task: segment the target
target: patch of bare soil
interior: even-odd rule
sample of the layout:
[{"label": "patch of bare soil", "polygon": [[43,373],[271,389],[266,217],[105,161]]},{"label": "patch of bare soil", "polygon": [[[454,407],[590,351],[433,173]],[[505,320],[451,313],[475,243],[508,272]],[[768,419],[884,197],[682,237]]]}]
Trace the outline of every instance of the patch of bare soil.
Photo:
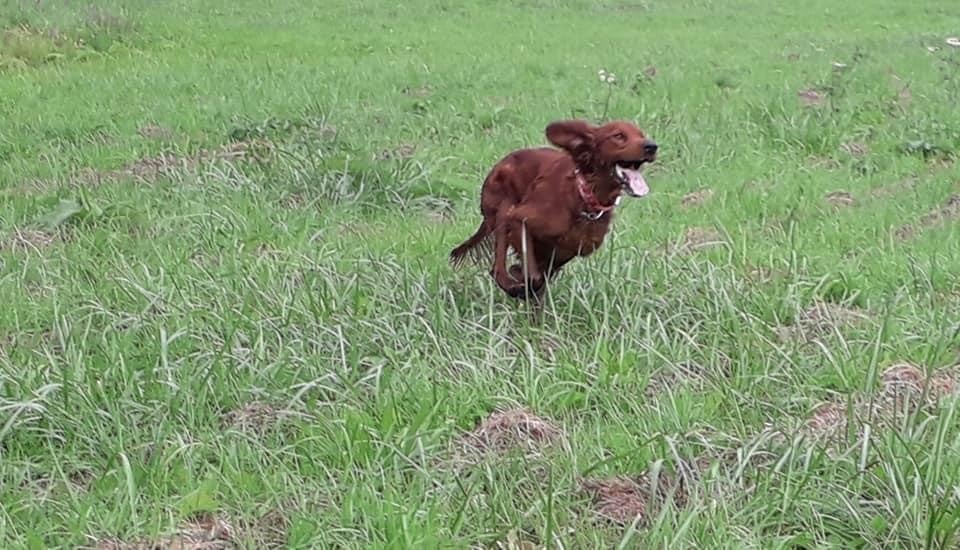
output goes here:
[{"label": "patch of bare soil", "polygon": [[815,155],[810,155],[805,160],[806,166],[813,169],[820,169],[830,171],[839,169],[842,165],[835,159],[830,157]]},{"label": "patch of bare soil", "polygon": [[[712,453],[713,459],[721,469],[730,474],[734,474],[738,481],[745,476],[749,476],[749,470],[758,470],[768,468],[775,463],[782,454],[783,447],[788,444],[788,438],[783,429],[767,422],[760,431],[744,439],[734,439],[727,444],[718,447]],[[700,458],[701,464],[708,459]]]},{"label": "patch of bare soil", "polygon": [[496,411],[483,421],[472,431],[462,436],[458,442],[461,450],[474,454],[484,454],[488,453],[503,454],[518,448],[530,452],[538,452],[541,448],[551,445],[563,437],[563,431],[548,420],[538,416],[525,407]]},{"label": "patch of bare soil", "polygon": [[257,548],[282,548],[286,547],[289,531],[291,524],[290,520],[281,508],[274,508],[264,514],[250,525],[243,526],[243,533],[250,538]]},{"label": "patch of bare soil", "polygon": [[936,158],[928,160],[927,165],[928,171],[932,173],[951,168],[955,162],[953,157],[936,157]]},{"label": "patch of bare soil", "polygon": [[262,435],[277,427],[284,419],[296,416],[303,416],[302,414],[287,410],[282,410],[264,402],[254,401],[227,413],[222,419],[222,426],[226,429],[230,429]]},{"label": "patch of bare soil", "polygon": [[830,205],[836,207],[847,207],[854,206],[856,202],[852,194],[846,191],[839,190],[830,192],[825,195],[825,201]]},{"label": "patch of bare soil", "polygon": [[431,223],[437,224],[448,223],[451,219],[451,215],[445,210],[430,209],[432,210],[427,210],[423,213],[425,220]]},{"label": "patch of bare soil", "polygon": [[374,156],[374,160],[378,161],[399,160],[405,160],[413,157],[416,151],[416,146],[412,144],[402,144],[391,149],[384,150]]},{"label": "patch of bare soil", "polygon": [[181,155],[170,153],[164,153],[156,156],[142,158],[116,170],[105,170],[83,169],[71,178],[72,182],[81,185],[90,185],[127,180],[133,180],[149,184],[160,178],[172,176],[178,173],[194,171],[202,165],[217,162],[233,163],[248,160],[264,160],[273,147],[268,141],[257,141],[235,142],[219,148],[202,150],[192,155]]},{"label": "patch of bare soil", "polygon": [[798,98],[801,104],[806,107],[812,107],[824,105],[826,102],[826,94],[822,92],[812,89],[806,89],[798,92]]},{"label": "patch of bare soil", "polygon": [[357,221],[339,224],[337,230],[339,234],[347,236],[360,237],[365,237],[384,232],[385,228],[381,223]]},{"label": "patch of bare soil", "polygon": [[893,197],[901,193],[908,192],[914,189],[918,183],[919,180],[915,177],[909,177],[895,183],[888,184],[872,189],[869,193],[870,198],[875,199],[880,199]]},{"label": "patch of bare soil", "polygon": [[645,395],[651,399],[665,393],[683,387],[689,388],[695,391],[702,391],[712,379],[729,376],[729,361],[723,356],[723,363],[718,372],[712,371],[709,367],[691,362],[683,362],[671,365],[666,365],[660,368],[652,374],[645,389]]},{"label": "patch of bare soil", "polygon": [[745,278],[751,282],[758,283],[765,283],[777,280],[781,280],[787,277],[788,273],[783,269],[766,266],[757,266],[752,268],[745,274]]},{"label": "patch of bare soil", "polygon": [[923,215],[917,223],[913,224],[906,224],[902,226],[895,231],[895,236],[900,240],[907,240],[915,236],[925,229],[941,225],[945,223],[957,220],[960,216],[960,194],[954,194],[949,197],[942,207],[929,212]]},{"label": "patch of bare soil", "polygon": [[865,156],[869,153],[869,147],[865,142],[852,141],[843,143],[840,146],[840,150],[849,155],[858,158]]},{"label": "patch of bare soil", "polygon": [[146,139],[157,140],[166,140],[173,137],[173,133],[168,129],[155,124],[148,124],[138,129],[138,134]]},{"label": "patch of bare soil", "polygon": [[17,184],[0,190],[0,197],[17,197],[33,193],[48,191],[52,188],[49,182],[39,178],[24,178]]},{"label": "patch of bare soil", "polygon": [[500,540],[496,541],[495,546],[498,550],[540,550],[548,548],[544,545],[525,539],[526,534],[515,529],[509,531],[506,535],[505,540]]},{"label": "patch of bare soil", "polygon": [[682,241],[678,243],[673,243],[667,247],[670,253],[687,254],[700,250],[722,245],[727,242],[718,231],[709,228],[695,227],[689,227],[685,232]]},{"label": "patch of bare soil", "polygon": [[696,207],[702,205],[710,199],[713,195],[713,191],[710,189],[702,189],[700,190],[688,193],[681,199],[681,205],[685,207]]},{"label": "patch of bare soil", "polygon": [[301,192],[292,192],[284,197],[280,202],[281,206],[285,209],[291,210],[295,210],[303,208],[307,202],[306,196]]},{"label": "patch of bare soil", "polygon": [[750,270],[750,271],[747,275],[748,279],[755,282],[759,282],[763,283],[771,281],[773,278],[773,272],[770,268],[762,267],[758,267]]},{"label": "patch of bare soil", "polygon": [[913,96],[908,84],[897,92],[897,103],[901,108],[906,109],[912,104]]},{"label": "patch of bare soil", "polygon": [[57,236],[53,234],[38,230],[15,228],[12,233],[0,241],[0,251],[21,252],[38,252],[54,244],[57,240]]},{"label": "patch of bare soil", "polygon": [[801,312],[794,325],[780,326],[774,329],[782,341],[807,340],[830,333],[839,327],[857,325],[871,320],[867,313],[835,303],[822,301],[816,301],[805,310]]},{"label": "patch of bare soil", "polygon": [[429,97],[433,92],[432,88],[428,85],[422,85],[424,86],[412,87],[408,87],[403,89],[402,91],[405,95],[422,98]]},{"label": "patch of bare soil", "polygon": [[114,538],[98,540],[94,546],[95,550],[224,550],[238,548],[234,541],[234,529],[226,520],[213,516],[207,515],[185,523],[172,535],[155,540],[145,540],[125,541]]},{"label": "patch of bare soil", "polygon": [[852,308],[830,302],[820,301],[816,301],[802,313],[801,322],[810,327],[823,328],[831,328],[836,325],[841,324],[846,325],[858,323],[869,319],[869,317],[864,313]]},{"label": "patch of bare soil", "polygon": [[687,485],[681,478],[677,478],[661,471],[653,481],[648,472],[635,477],[619,476],[603,479],[588,479],[581,482],[581,490],[590,497],[593,511],[601,518],[619,525],[629,525],[636,520],[639,525],[644,525],[654,516],[672,499],[675,505],[682,506],[686,503],[688,494]]},{"label": "patch of bare soil", "polygon": [[75,470],[65,472],[66,478],[58,478],[45,474],[32,478],[25,479],[21,485],[21,489],[25,490],[33,494],[36,499],[41,502],[45,501],[50,498],[51,494],[58,490],[61,492],[65,490],[72,493],[82,493],[88,490],[93,479],[93,474],[90,470],[82,469],[73,469]]}]

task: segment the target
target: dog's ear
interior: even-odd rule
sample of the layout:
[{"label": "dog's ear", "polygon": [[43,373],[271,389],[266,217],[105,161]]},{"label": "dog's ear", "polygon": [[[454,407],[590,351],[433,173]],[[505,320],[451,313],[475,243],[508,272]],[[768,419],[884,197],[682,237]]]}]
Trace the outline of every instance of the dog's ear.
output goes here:
[{"label": "dog's ear", "polygon": [[592,159],[592,154],[594,147],[594,132],[595,128],[586,122],[579,120],[569,120],[550,123],[545,130],[546,137],[550,143],[569,152],[579,163],[590,163]]}]

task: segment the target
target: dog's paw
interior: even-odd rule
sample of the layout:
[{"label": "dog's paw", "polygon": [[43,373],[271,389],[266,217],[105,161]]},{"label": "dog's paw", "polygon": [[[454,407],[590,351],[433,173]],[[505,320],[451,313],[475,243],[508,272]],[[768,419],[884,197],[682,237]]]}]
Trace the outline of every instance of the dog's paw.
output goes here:
[{"label": "dog's paw", "polygon": [[523,285],[514,285],[503,289],[506,294],[510,297],[516,299],[522,300],[526,300],[528,296],[527,288]]},{"label": "dog's paw", "polygon": [[506,277],[497,277],[495,273],[491,270],[491,275],[497,284],[506,294],[512,298],[525,300],[531,297],[539,296],[545,285],[545,281],[543,277],[539,277],[531,279],[525,283],[525,278],[521,266],[515,264],[510,267]]},{"label": "dog's paw", "polygon": [[539,297],[545,285],[544,278],[539,278],[528,281],[528,284],[524,284],[522,273],[517,283],[504,286],[502,287],[509,297],[524,300]]}]

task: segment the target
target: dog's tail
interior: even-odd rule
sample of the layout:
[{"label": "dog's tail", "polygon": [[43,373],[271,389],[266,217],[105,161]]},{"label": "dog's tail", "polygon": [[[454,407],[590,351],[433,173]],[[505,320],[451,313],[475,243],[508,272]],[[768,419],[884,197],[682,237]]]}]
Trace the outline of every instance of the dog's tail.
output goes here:
[{"label": "dog's tail", "polygon": [[469,255],[473,260],[478,261],[483,257],[492,253],[492,238],[493,227],[487,218],[480,225],[476,232],[469,238],[450,252],[450,263],[455,267],[461,266]]}]

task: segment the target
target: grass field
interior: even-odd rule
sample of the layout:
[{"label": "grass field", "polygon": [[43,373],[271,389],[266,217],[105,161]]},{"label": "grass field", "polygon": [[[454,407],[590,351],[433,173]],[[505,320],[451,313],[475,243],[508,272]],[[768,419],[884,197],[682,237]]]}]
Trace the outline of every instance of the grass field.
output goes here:
[{"label": "grass field", "polygon": [[[960,163],[960,50],[946,41],[960,32],[956,0],[850,2],[733,0],[322,1],[0,1],[0,437],[0,548],[129,548],[148,540],[169,547],[207,541],[207,548],[532,548],[955,547],[960,543],[960,426],[954,395],[960,388]],[[487,169],[511,148],[543,144],[546,123],[569,118],[634,120],[662,146],[647,199],[623,202],[604,248],[557,279],[539,322],[496,289],[484,266],[452,271],[446,256],[479,223],[478,190]],[[601,82],[599,70],[615,73],[616,83]]]}]

